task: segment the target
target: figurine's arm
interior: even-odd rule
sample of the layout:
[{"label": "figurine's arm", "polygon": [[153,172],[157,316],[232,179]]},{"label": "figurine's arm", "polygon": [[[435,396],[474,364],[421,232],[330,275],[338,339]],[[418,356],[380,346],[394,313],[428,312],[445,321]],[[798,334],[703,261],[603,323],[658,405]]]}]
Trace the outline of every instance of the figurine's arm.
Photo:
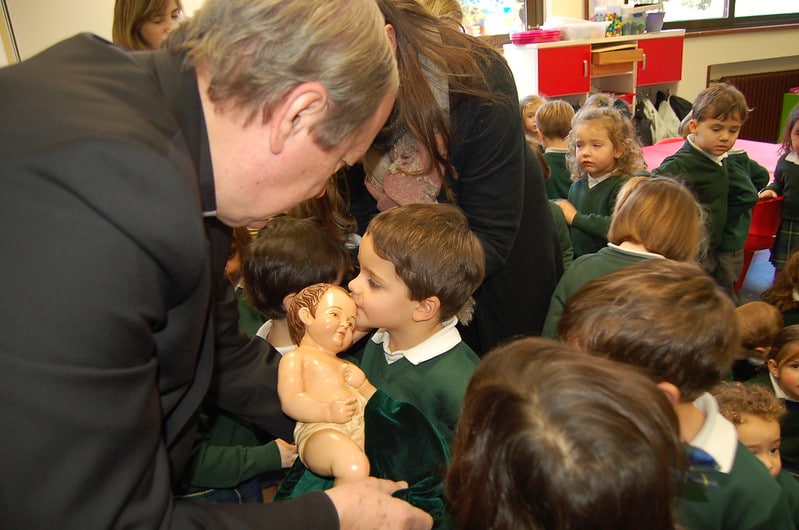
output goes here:
[{"label": "figurine's arm", "polygon": [[344,379],[346,383],[357,391],[368,401],[377,390],[375,386],[370,383],[361,369],[354,364],[347,361],[343,367]]},{"label": "figurine's arm", "polygon": [[280,362],[278,374],[278,392],[283,412],[295,420],[305,422],[323,422],[344,423],[350,420],[357,410],[357,404],[355,398],[350,398],[326,402],[316,399],[305,390],[305,384],[303,374],[303,356],[295,350],[284,355]]}]

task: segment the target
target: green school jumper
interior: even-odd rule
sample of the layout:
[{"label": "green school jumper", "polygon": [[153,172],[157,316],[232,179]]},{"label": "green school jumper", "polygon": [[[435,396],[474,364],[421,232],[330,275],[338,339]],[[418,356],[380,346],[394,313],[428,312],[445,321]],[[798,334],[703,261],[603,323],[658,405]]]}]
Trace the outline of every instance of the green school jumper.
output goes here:
[{"label": "green school jumper", "polygon": [[568,168],[566,160],[567,149],[550,148],[545,150],[543,155],[550,169],[550,176],[545,182],[548,199],[564,199],[568,198],[568,194],[572,183],[571,174]]},{"label": "green school jumper", "polygon": [[736,252],[742,250],[746,241],[750,226],[752,214],[751,210],[758,199],[758,191],[766,186],[769,180],[769,173],[767,169],[749,158],[746,152],[742,150],[731,150],[725,160],[725,164],[729,177],[728,210],[727,221],[723,229],[722,239],[718,249],[719,252]]},{"label": "green school jumper", "polygon": [[576,208],[577,212],[571,224],[571,232],[574,257],[597,252],[607,244],[607,234],[610,223],[610,217],[615,204],[617,194],[622,185],[626,182],[626,177],[615,175],[610,176],[592,188],[588,187],[588,177],[584,175],[572,184],[569,193],[568,200]]},{"label": "green school jumper", "polygon": [[390,364],[386,360],[382,345],[370,340],[365,347],[360,365],[369,380],[374,386],[383,390],[396,400],[409,402],[418,408],[438,430],[451,445],[453,438],[466,388],[479,361],[478,357],[465,343],[461,342],[449,350],[429,360],[414,365],[404,357]]}]

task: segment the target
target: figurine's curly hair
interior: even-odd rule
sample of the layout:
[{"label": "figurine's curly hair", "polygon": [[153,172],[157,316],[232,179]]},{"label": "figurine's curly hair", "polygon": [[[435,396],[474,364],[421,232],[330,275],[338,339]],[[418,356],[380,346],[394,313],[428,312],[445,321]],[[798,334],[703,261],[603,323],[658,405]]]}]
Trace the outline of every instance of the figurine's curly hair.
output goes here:
[{"label": "figurine's curly hair", "polygon": [[324,283],[318,283],[307,287],[300,291],[293,299],[288,309],[287,320],[290,336],[294,344],[299,344],[305,332],[305,326],[299,315],[301,308],[308,308],[311,314],[315,314],[319,302],[324,294],[331,289],[339,289],[344,292],[347,292],[343,288],[334,284]]}]

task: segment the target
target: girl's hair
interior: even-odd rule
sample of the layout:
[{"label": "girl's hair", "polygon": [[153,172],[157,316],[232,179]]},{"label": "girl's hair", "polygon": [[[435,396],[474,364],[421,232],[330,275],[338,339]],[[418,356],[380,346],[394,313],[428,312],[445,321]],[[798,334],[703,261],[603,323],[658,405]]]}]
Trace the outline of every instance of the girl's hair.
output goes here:
[{"label": "girl's hair", "polygon": [[762,300],[774,305],[783,313],[797,307],[799,302],[795,301],[793,297],[794,289],[799,289],[799,249],[792,251],[789,257],[784,268],[780,270],[771,286],[765,290],[761,296]]},{"label": "girl's hair", "polygon": [[767,358],[774,361],[779,368],[786,363],[799,358],[799,348],[794,349],[791,355],[789,355],[789,346],[799,342],[799,324],[786,326],[778,333],[770,350]]},{"label": "girl's hair", "polygon": [[464,16],[462,8],[458,0],[419,0],[419,3],[430,11],[434,15],[438,17],[443,21],[451,24],[455,27],[463,28],[462,23]]},{"label": "girl's hair", "polygon": [[622,154],[617,160],[616,169],[617,173],[624,176],[633,175],[645,171],[647,166],[643,156],[642,147],[635,134],[632,122],[617,110],[611,107],[584,107],[575,114],[570,133],[568,137],[569,151],[567,155],[567,161],[573,180],[578,180],[582,175],[581,170],[575,156],[576,144],[576,131],[579,126],[590,124],[605,129],[611,142],[615,148],[621,148]]},{"label": "girl's hair", "polygon": [[527,96],[520,101],[520,111],[523,116],[526,111],[526,109],[530,106],[536,105],[540,107],[542,105],[546,102],[545,98],[535,94]]},{"label": "girl's hair", "polygon": [[612,215],[607,241],[618,245],[626,241],[643,245],[647,250],[678,261],[686,261],[695,259],[706,236],[703,210],[691,191],[683,185],[668,177],[639,177],[630,177],[620,189]]},{"label": "girl's hair", "polygon": [[421,175],[434,168],[439,172],[447,198],[454,202],[454,194],[445,177],[446,171],[457,179],[457,171],[445,153],[451,137],[451,119],[438,103],[425,72],[431,70],[447,78],[451,110],[463,96],[476,96],[494,104],[503,100],[507,97],[491,90],[481,65],[489,65],[496,52],[487,45],[450,27],[413,0],[376,0],[386,22],[394,27],[396,38],[396,58],[402,81],[392,114],[373,144],[373,149],[379,152],[389,151],[401,134],[410,133],[426,150],[432,167],[419,170]]},{"label": "girl's hair", "polygon": [[[114,15],[112,29],[112,39],[114,43],[132,50],[147,50],[150,48],[138,32],[142,24],[163,14],[167,7],[168,0],[116,0],[114,8]],[[177,8],[182,12],[182,5],[180,0],[176,0]]]},{"label": "girl's hair", "polygon": [[754,416],[765,420],[778,421],[786,412],[785,406],[775,394],[762,385],[746,385],[740,382],[723,382],[711,391],[719,405],[719,412],[727,419],[736,426],[744,423],[746,415]]},{"label": "girl's hair", "polygon": [[683,456],[674,409],[656,385],[633,367],[590,356],[567,345],[540,338],[524,338],[498,347],[482,359],[467,389],[453,447],[452,464],[446,479],[446,496],[459,529],[600,529],[639,528],[673,530],[676,526],[674,507],[675,484],[671,477],[683,467]]},{"label": "girl's hair", "polygon": [[187,67],[200,64],[207,66],[210,77],[209,98],[218,108],[239,110],[249,122],[267,120],[277,104],[303,82],[318,82],[326,88],[328,106],[323,120],[313,129],[314,139],[322,149],[329,149],[357,133],[388,95],[394,94],[399,82],[395,58],[386,34],[384,19],[372,0],[324,1],[315,2],[313,9],[308,9],[308,3],[291,0],[206,0],[193,16],[180,24],[165,37],[164,46],[173,53],[183,57]]},{"label": "girl's hair", "polygon": [[571,104],[564,100],[558,99],[545,101],[539,108],[535,117],[536,125],[543,136],[550,138],[567,138],[571,129],[572,123],[575,113],[574,109]]},{"label": "girl's hair", "polygon": [[793,149],[792,144],[791,133],[799,118],[799,104],[796,104],[788,115],[786,121],[784,130],[782,136],[782,144],[780,148],[780,153],[783,154],[790,153]]}]

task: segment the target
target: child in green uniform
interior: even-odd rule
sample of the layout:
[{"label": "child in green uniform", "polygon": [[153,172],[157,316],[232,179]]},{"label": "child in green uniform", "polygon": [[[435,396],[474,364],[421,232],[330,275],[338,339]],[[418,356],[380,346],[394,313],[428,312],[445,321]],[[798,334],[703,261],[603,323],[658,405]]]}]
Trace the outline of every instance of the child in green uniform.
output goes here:
[{"label": "child in green uniform", "polygon": [[782,314],[785,326],[799,324],[799,248],[796,248],[789,256],[784,268],[777,273],[772,285],[764,291],[761,297],[764,301],[775,306]]},{"label": "child in green uniform", "polygon": [[727,382],[720,385],[712,392],[718,402],[720,413],[735,425],[740,442],[750,450],[766,467],[771,475],[779,483],[791,511],[795,525],[799,528],[799,483],[794,475],[782,469],[780,454],[781,437],[779,420],[786,412],[785,407],[776,396],[760,385],[747,385],[737,382]]},{"label": "child in green uniform", "polygon": [[791,111],[786,121],[782,139],[781,152],[774,174],[774,182],[759,194],[763,198],[785,196],[782,213],[783,220],[771,256],[771,260],[777,270],[784,268],[792,250],[799,245],[799,198],[799,103]]},{"label": "child in green uniform", "polygon": [[636,176],[628,179],[618,194],[608,234],[609,244],[595,253],[581,256],[564,272],[553,294],[542,332],[543,336],[554,338],[558,322],[562,314],[565,303],[584,285],[595,278],[645,259],[672,259],[681,261],[694,260],[704,239],[703,213],[692,193],[679,183],[669,178]]},{"label": "child in green uniform", "polygon": [[733,299],[737,299],[733,288],[743,268],[743,246],[747,236],[751,217],[751,208],[758,200],[757,187],[766,184],[769,173],[742,153],[729,156],[749,111],[744,95],[734,87],[725,83],[715,83],[700,93],[694,102],[688,126],[690,133],[682,147],[673,155],[668,157],[652,173],[679,177],[695,194],[708,211],[709,240],[708,251],[703,257],[702,265]]},{"label": "child in green uniform", "polygon": [[556,99],[546,101],[541,105],[535,115],[538,137],[544,150],[543,156],[546,161],[550,171],[549,177],[545,182],[547,193],[549,199],[566,199],[571,185],[571,173],[567,165],[566,156],[569,151],[567,138],[571,130],[571,123],[575,113],[571,104],[563,100]]},{"label": "child in green uniform", "polygon": [[618,191],[628,177],[643,172],[646,168],[641,147],[635,136],[631,122],[616,109],[609,107],[583,108],[575,115],[569,137],[569,153],[567,159],[574,181],[569,189],[568,200],[559,199],[555,202],[563,209],[564,215],[571,228],[574,257],[596,252],[607,244],[607,235],[611,215]]},{"label": "child in green uniform", "polygon": [[405,205],[381,212],[369,224],[359,248],[360,273],[348,284],[358,308],[357,319],[359,328],[379,328],[366,344],[360,359],[361,368],[372,383],[395,399],[409,402],[421,410],[447,441],[452,441],[466,387],[478,362],[476,354],[462,341],[456,325],[458,321],[467,322],[472,303],[471,297],[484,277],[484,260],[482,246],[471,230],[465,217],[457,207],[445,204],[429,203]]},{"label": "child in green uniform", "polygon": [[734,305],[713,280],[696,265],[669,260],[644,260],[589,282],[567,302],[557,333],[565,340],[593,354],[640,367],[651,377],[671,401],[679,421],[680,437],[685,442],[690,465],[678,502],[679,523],[691,530],[714,528],[793,528],[793,522],[780,488],[753,454],[738,442],[734,426],[719,413],[717,403],[709,392],[729,369],[734,351],[740,346]]},{"label": "child in green uniform", "polygon": [[680,467],[682,452],[674,409],[652,381],[632,367],[603,359],[593,358],[569,346],[540,338],[524,338],[499,346],[483,358],[469,385],[456,437],[446,490],[453,516],[461,529],[574,529],[617,530],[622,529],[675,530],[673,470]]},{"label": "child in green uniform", "polygon": [[782,461],[785,468],[794,473],[799,473],[799,325],[791,325],[783,328],[775,339],[767,359],[768,374],[761,374],[750,382],[764,386],[772,392],[784,402],[788,412],[780,420],[782,431]]}]

